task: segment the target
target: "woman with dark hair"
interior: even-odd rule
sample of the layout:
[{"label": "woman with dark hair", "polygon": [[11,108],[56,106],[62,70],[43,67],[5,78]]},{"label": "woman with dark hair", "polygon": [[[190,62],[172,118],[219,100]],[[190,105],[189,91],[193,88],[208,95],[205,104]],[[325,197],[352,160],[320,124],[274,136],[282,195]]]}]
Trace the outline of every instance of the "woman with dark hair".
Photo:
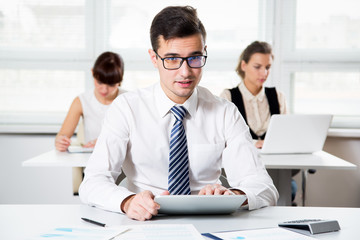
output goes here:
[{"label": "woman with dark hair", "polygon": [[271,47],[268,43],[256,41],[247,46],[240,56],[236,71],[242,80],[238,86],[232,89],[225,89],[220,96],[234,103],[238,108],[244,119],[248,125],[253,139],[256,140],[255,146],[258,148],[262,147],[264,138],[267,130],[270,118],[272,114],[286,114],[287,112],[286,103],[284,95],[273,87],[262,87],[269,75],[271,66],[274,58]]},{"label": "woman with dark hair", "polygon": [[57,150],[62,151],[66,151],[71,143],[70,139],[73,135],[81,117],[83,118],[84,142],[82,147],[93,148],[100,133],[102,121],[109,106],[118,95],[125,92],[120,86],[123,79],[124,69],[124,63],[122,59],[118,54],[111,52],[103,52],[97,59],[92,69],[92,73],[94,80],[94,90],[87,91],[76,97],[72,103],[60,130],[55,139],[55,145]]}]

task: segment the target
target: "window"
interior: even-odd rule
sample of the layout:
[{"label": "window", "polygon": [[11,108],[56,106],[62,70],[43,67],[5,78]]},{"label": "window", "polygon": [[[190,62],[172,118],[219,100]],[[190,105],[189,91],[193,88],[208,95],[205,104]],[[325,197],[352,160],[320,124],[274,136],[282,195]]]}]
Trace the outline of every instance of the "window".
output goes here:
[{"label": "window", "polygon": [[116,51],[125,59],[125,70],[123,87],[128,90],[144,87],[158,81],[158,75],[151,63],[147,52],[150,47],[149,30],[151,22],[156,13],[166,6],[173,5],[191,5],[195,7],[207,31],[208,58],[200,85],[207,87],[217,96],[224,89],[236,86],[241,79],[234,73],[239,56],[244,47],[255,40],[266,41],[273,45],[275,60],[267,85],[274,85],[285,94],[292,113],[331,113],[335,115],[333,127],[360,127],[359,98],[360,54],[360,15],[359,11],[360,3],[356,0],[319,0],[315,1],[307,0],[229,0],[222,3],[204,0],[169,1],[155,0],[122,1],[110,0],[106,1],[88,0],[18,0],[0,2],[0,126],[6,124],[61,124],[73,99],[82,92],[93,87],[93,81],[90,70],[97,56],[104,51]]},{"label": "window", "polygon": [[332,127],[346,127],[351,128],[360,127],[360,97],[357,93],[360,89],[360,32],[359,28],[360,22],[360,14],[356,9],[360,9],[360,3],[354,0],[334,1],[319,0],[315,1],[308,0],[286,1],[282,7],[282,32],[279,40],[282,46],[280,50],[280,69],[277,77],[281,78],[279,84],[283,86],[290,103],[290,110],[294,113],[329,113],[334,115]]},{"label": "window", "polygon": [[[359,72],[296,72],[292,79],[292,84],[294,104],[292,107],[294,112],[303,113],[318,113],[323,114],[330,113],[341,116],[345,116],[350,114],[355,115],[360,115],[360,99],[359,95],[360,91],[360,76]],[[338,83],[340,79],[342,83]]]},{"label": "window", "polygon": [[295,49],[321,49],[330,50],[341,49],[343,50],[360,49],[360,31],[358,31],[360,24],[360,15],[358,10],[360,6],[359,2],[356,0],[334,1],[317,0],[317,1],[304,0],[296,1],[296,26]]},{"label": "window", "polygon": [[0,31],[0,47],[3,49],[15,50],[19,48],[23,50],[34,49],[38,49],[43,50],[48,49],[60,51],[66,49],[84,49],[85,45],[85,17],[84,0],[36,0],[20,0],[18,1],[3,2],[1,5],[1,11],[0,20],[1,24]]},{"label": "window", "polygon": [[[260,29],[265,27],[259,25],[262,8],[258,4],[263,1],[235,0],[228,1],[223,6],[217,2],[204,0],[199,0],[195,1],[181,1],[182,5],[190,5],[197,8],[199,16],[205,27],[207,32],[208,58],[204,75],[200,84],[210,89],[214,94],[218,95],[225,88],[236,86],[240,79],[235,72],[237,61],[242,49],[255,39],[259,39],[262,32]],[[150,26],[153,18],[160,10],[167,6],[174,5],[179,5],[179,1],[169,1],[153,0],[150,7],[142,1],[110,1],[107,29],[107,43],[109,48],[120,53],[126,61],[126,80],[130,76],[140,76],[136,80],[132,78],[128,81],[124,81],[124,86],[134,86],[130,81],[137,81],[136,87],[143,84],[140,82],[149,83],[158,81],[157,74],[143,75],[137,69],[145,69],[150,71],[156,71],[149,60],[148,50],[151,46],[149,35]]]},{"label": "window", "polygon": [[90,49],[91,41],[88,36],[91,32],[86,25],[88,15],[86,11],[89,7],[84,0],[16,0],[18,1],[0,2],[0,123],[5,124],[57,124],[61,123],[74,97],[85,90],[87,85],[86,80],[89,76],[90,66],[85,60],[91,55]]},{"label": "window", "polygon": [[[163,8],[170,5],[179,5],[178,1],[145,0],[137,1],[57,0],[18,0],[0,4],[0,103],[0,124],[61,124],[70,105],[74,98],[85,90],[94,88],[90,70],[98,54],[108,50],[120,53],[125,60],[125,70],[123,87],[128,90],[144,87],[158,81],[158,75],[151,63],[147,52],[150,47],[149,30],[153,16]],[[224,88],[234,86],[239,79],[234,71],[240,50],[250,42],[260,37],[260,13],[264,7],[263,1],[231,0],[224,5],[204,0],[181,1],[182,5],[191,5],[198,9],[198,13],[207,30],[208,36],[207,40],[209,57],[206,67],[206,73],[201,84],[211,89],[215,94],[219,94]]]}]

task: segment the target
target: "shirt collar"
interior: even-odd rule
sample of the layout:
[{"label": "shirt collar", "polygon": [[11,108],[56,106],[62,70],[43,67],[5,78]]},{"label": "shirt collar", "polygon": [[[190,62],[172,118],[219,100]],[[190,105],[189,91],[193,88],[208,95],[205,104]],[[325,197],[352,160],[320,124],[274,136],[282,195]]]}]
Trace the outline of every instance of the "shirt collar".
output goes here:
[{"label": "shirt collar", "polygon": [[240,90],[242,94],[244,99],[247,101],[252,101],[256,100],[263,101],[265,96],[265,90],[263,86],[262,88],[258,94],[254,96],[247,88],[243,82],[242,80],[239,85],[239,90]]},{"label": "shirt collar", "polygon": [[162,119],[165,115],[169,113],[171,108],[176,105],[181,105],[185,107],[191,117],[194,117],[195,115],[198,102],[198,93],[197,88],[195,88],[193,94],[183,103],[185,104],[177,104],[168,98],[165,93],[162,89],[160,85],[160,83],[157,83],[154,90],[155,101],[158,109],[159,111],[159,115]]}]

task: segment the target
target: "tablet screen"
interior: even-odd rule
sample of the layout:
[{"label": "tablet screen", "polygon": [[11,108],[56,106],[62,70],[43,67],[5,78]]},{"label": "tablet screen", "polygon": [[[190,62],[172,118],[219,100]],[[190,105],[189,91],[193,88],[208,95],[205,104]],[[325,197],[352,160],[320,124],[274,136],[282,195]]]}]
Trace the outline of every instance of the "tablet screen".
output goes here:
[{"label": "tablet screen", "polygon": [[155,196],[155,200],[160,206],[159,213],[162,214],[229,214],[234,212],[239,209],[246,199],[246,195],[162,195],[160,196]]}]

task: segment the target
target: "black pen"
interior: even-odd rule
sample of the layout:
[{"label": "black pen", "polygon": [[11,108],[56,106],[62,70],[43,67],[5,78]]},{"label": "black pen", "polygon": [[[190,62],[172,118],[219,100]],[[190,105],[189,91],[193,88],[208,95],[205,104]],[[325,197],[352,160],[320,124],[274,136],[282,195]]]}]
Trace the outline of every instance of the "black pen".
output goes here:
[{"label": "black pen", "polygon": [[83,220],[90,223],[100,226],[105,227],[106,225],[106,224],[95,221],[87,218],[80,218]]}]

